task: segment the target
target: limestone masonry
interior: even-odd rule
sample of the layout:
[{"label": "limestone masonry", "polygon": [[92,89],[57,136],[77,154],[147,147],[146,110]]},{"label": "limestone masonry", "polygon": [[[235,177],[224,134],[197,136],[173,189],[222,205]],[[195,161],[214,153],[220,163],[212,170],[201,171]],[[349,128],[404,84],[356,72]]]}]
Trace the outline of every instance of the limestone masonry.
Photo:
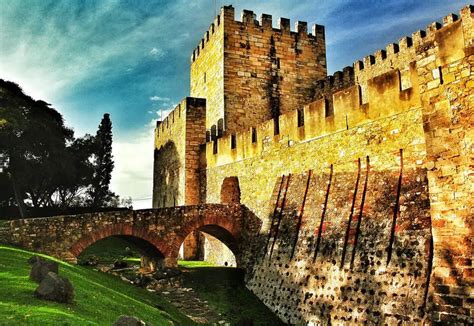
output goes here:
[{"label": "limestone masonry", "polygon": [[237,265],[245,263],[247,286],[284,321],[293,324],[349,324],[358,323],[389,324],[474,323],[474,270],[473,266],[474,212],[474,134],[473,130],[474,78],[474,8],[467,5],[458,15],[450,14],[443,20],[400,40],[331,76],[327,76],[324,27],[315,24],[309,31],[306,22],[297,22],[292,32],[289,19],[280,18],[278,28],[272,28],[272,16],[263,14],[258,22],[252,11],[243,11],[241,21],[235,21],[233,6],[225,6],[191,55],[191,96],[183,100],[155,129],[155,148],[153,204],[155,208],[203,204],[242,204],[262,221],[260,233],[252,239],[252,264],[238,256]]}]

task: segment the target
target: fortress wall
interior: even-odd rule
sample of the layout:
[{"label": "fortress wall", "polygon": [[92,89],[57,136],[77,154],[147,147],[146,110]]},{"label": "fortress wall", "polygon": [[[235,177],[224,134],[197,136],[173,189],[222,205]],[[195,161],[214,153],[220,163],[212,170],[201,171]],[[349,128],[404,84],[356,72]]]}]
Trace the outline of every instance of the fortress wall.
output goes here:
[{"label": "fortress wall", "polygon": [[[449,15],[443,28],[434,23],[417,46],[406,46],[406,58],[385,66],[387,58],[364,69],[355,70],[355,85],[331,92],[333,106],[325,99],[315,101],[304,107],[304,125],[297,111],[280,116],[280,134],[275,135],[274,122],[270,120],[233,137],[229,135],[206,145],[207,173],[207,202],[219,202],[220,188],[225,177],[238,176],[242,201],[263,220],[261,243],[263,249],[268,235],[275,239],[275,231],[270,233],[273,217],[281,216],[281,233],[276,238],[272,258],[269,249],[256,266],[248,284],[251,289],[285,321],[324,323],[331,322],[418,323],[424,321],[451,322],[472,322],[473,265],[472,260],[473,216],[473,152],[472,116],[473,92],[472,7],[468,6],[461,11],[462,22]],[[288,192],[292,204],[280,214],[275,205],[281,175],[295,175],[296,185],[290,186]],[[307,189],[317,197],[301,217],[302,225],[298,224],[309,169],[315,178]],[[342,264],[342,251],[353,251],[356,233],[359,237],[353,266]],[[351,228],[346,242],[347,220],[362,221],[358,233]],[[367,156],[370,167],[365,191],[366,163]],[[311,255],[317,248],[321,253],[314,263]],[[303,233],[294,244],[298,229]],[[323,213],[331,218],[321,223]]]},{"label": "fortress wall", "polygon": [[[396,324],[401,321],[410,324],[420,324],[428,319],[424,305],[429,269],[428,263],[430,236],[426,172],[421,169],[403,167],[400,194],[397,193],[400,173],[400,162],[393,162],[393,171],[372,170],[371,165],[361,159],[360,170],[357,162],[353,162],[353,171],[337,172],[329,168],[321,173],[292,175],[290,181],[283,208],[274,219],[279,225],[278,234],[275,227],[270,238],[264,239],[267,249],[265,256],[261,252],[253,277],[247,285],[255,293],[285,321],[291,324],[311,323],[316,324]],[[397,218],[392,238],[393,212],[398,197],[401,211]],[[277,179],[272,198],[273,207],[277,201],[280,179]]]},{"label": "fortress wall", "polygon": [[205,99],[185,98],[162,122],[158,122],[155,131],[155,137],[153,193],[153,208],[166,207],[187,204],[197,204],[199,200],[199,145],[205,142],[205,131],[204,127],[206,103]]},{"label": "fortress wall", "polygon": [[[425,161],[421,108],[414,108],[397,115],[312,140],[288,146],[288,138],[277,147],[269,148],[264,154],[208,170],[208,202],[219,202],[218,194],[225,176],[238,176],[241,193],[241,201],[264,221],[260,239],[261,247],[254,270],[248,281],[249,288],[286,322],[299,323],[312,321],[316,323],[339,322],[359,322],[393,321],[401,317],[393,317],[395,313],[411,322],[418,322],[427,316],[417,317],[418,309],[423,306],[428,264],[427,229],[412,230],[429,218],[429,207],[426,172],[422,167]],[[392,252],[397,251],[389,268],[385,268],[387,259],[385,248],[389,245],[400,167],[400,148],[403,148],[403,165],[404,189],[400,193],[404,217],[398,216],[398,233]],[[273,232],[265,259],[263,252],[271,227],[273,215],[278,218],[279,212],[274,210],[281,176],[291,174],[295,177],[290,184],[278,236]],[[318,259],[313,262],[332,163],[333,174],[320,241]],[[295,244],[297,226],[310,168],[313,173],[298,238]],[[354,267],[350,268],[357,219],[363,211]],[[365,202],[362,206],[367,154],[371,162]],[[343,245],[348,219],[352,220],[350,244]],[[350,216],[355,187],[358,191],[352,216]],[[341,268],[342,252],[346,246],[346,264]],[[361,159],[360,179],[356,187],[359,158]],[[270,258],[271,246],[276,237],[272,256]],[[402,257],[408,254],[412,258],[404,261]],[[282,207],[283,193],[279,201]],[[294,247],[294,258],[290,259]]]},{"label": "fortress wall", "polygon": [[[305,106],[302,112],[303,122],[299,124],[298,111],[294,111],[279,117],[279,134],[275,136],[275,124],[273,120],[269,120],[245,132],[237,134],[235,138],[235,148],[232,148],[232,136],[228,135],[206,144],[207,162],[208,167],[218,166],[251,158],[257,158],[273,147],[279,148],[292,145],[299,142],[313,141],[317,138],[350,129],[363,124],[382,118],[401,113],[408,109],[421,106],[418,90],[416,73],[411,74],[411,80],[415,87],[400,92],[400,80],[398,71],[392,71],[368,81],[368,88],[372,101],[366,104],[360,104],[360,93],[356,85],[342,90],[333,95],[333,107],[331,108],[326,100],[317,100]],[[213,153],[217,147],[217,154]]]},{"label": "fortress wall", "polygon": [[423,115],[428,161],[428,178],[429,182],[434,245],[433,276],[433,299],[435,306],[434,320],[445,323],[462,321],[466,323],[474,323],[473,304],[474,282],[473,254],[474,224],[474,135],[473,131],[474,121],[473,111],[474,105],[474,48],[473,29],[474,7],[468,6],[461,11],[460,21],[449,24],[437,32],[433,42],[426,44],[424,50],[418,53],[417,68],[420,84],[425,85],[420,90],[424,110]]}]

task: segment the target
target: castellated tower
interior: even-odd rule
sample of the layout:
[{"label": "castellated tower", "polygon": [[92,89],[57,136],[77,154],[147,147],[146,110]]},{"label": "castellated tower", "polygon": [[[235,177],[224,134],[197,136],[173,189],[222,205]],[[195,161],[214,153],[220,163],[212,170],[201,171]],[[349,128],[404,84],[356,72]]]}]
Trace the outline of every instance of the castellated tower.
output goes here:
[{"label": "castellated tower", "polygon": [[289,19],[279,18],[279,28],[272,28],[272,15],[262,14],[258,22],[253,11],[244,10],[241,15],[241,21],[235,21],[233,6],[222,7],[221,13],[212,24],[191,56],[191,97],[206,98],[206,129],[212,138],[242,131],[268,120],[302,107],[312,99],[317,81],[325,77],[327,72],[326,63],[324,26],[314,25],[309,35],[306,22],[295,22],[295,31],[291,31]]},{"label": "castellated tower", "polygon": [[241,22],[234,19],[235,14],[233,6],[224,6],[191,55],[191,96],[181,102],[164,121],[158,122],[155,132],[155,143],[153,207],[166,207],[201,203],[200,194],[205,193],[205,184],[203,172],[205,165],[204,143],[228,135],[234,135],[273,118],[278,126],[278,116],[301,108],[314,99],[318,86],[318,80],[324,79],[327,73],[326,62],[324,26],[314,25],[310,34],[306,22],[295,22],[295,32],[290,29],[290,19],[279,18],[278,28],[272,28],[272,15],[262,14],[259,22],[252,11],[244,10],[241,15]]}]

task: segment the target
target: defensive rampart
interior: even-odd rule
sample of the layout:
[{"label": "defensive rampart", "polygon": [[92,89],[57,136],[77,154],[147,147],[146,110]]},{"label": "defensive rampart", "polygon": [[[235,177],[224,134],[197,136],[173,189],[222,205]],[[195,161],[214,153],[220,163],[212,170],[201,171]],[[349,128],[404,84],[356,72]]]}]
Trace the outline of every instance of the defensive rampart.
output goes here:
[{"label": "defensive rampart", "polygon": [[[307,322],[322,323],[371,323],[472,322],[473,259],[472,246],[474,213],[472,112],[473,104],[473,7],[468,5],[459,15],[447,15],[443,24],[433,23],[425,31],[420,31],[355,64],[353,71],[349,68],[326,79],[315,92],[315,101],[296,111],[280,116],[277,124],[273,119],[240,133],[227,135],[206,144],[207,178],[207,202],[219,202],[224,179],[231,177],[238,179],[241,202],[254,211],[264,222],[263,230],[274,249],[263,250],[248,286],[284,320],[293,323]],[[281,175],[286,175],[280,191]]]}]

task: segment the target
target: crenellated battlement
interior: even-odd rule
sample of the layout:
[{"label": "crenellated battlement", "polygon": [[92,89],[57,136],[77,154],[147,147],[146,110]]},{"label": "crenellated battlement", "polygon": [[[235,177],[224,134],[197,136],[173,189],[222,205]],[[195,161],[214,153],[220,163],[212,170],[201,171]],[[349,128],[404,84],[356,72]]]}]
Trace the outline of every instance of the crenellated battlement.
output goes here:
[{"label": "crenellated battlement", "polygon": [[[405,36],[399,39],[398,43],[391,43],[387,45],[385,49],[381,49],[370,55],[365,56],[363,59],[355,61],[353,65],[357,83],[362,83],[366,80],[394,68],[402,68],[407,67],[408,63],[415,60],[417,53],[426,51],[427,48],[436,46],[440,37],[443,38],[445,33],[449,33],[449,31],[455,24],[462,24],[463,20],[471,20],[471,16],[474,10],[472,5],[468,5],[461,10],[459,15],[452,13],[443,18],[443,23],[438,22],[434,22],[428,25],[425,30],[419,30],[415,32],[410,36]],[[472,38],[472,35],[467,37]]]},{"label": "crenellated battlement", "polygon": [[[471,46],[472,42],[473,7],[468,6],[461,10],[460,18],[452,13],[445,17],[442,24],[435,22],[429,25],[426,31],[417,31],[410,37],[402,37],[398,43],[389,44],[386,48],[355,62],[354,67],[348,67],[318,81],[315,90],[314,101],[297,110],[280,115],[278,119],[268,120],[241,133],[212,138],[206,145],[207,167],[220,166],[259,155],[268,150],[291,146],[317,138],[351,129],[381,119],[396,115],[411,109],[420,108],[422,104],[419,89],[433,88],[443,83],[443,72],[449,73],[449,64],[465,56],[465,47]],[[435,62],[436,71],[429,71],[434,80],[430,84],[420,85],[418,70],[428,62]]]},{"label": "crenellated battlement", "polygon": [[[470,4],[461,10],[459,14],[450,14],[443,18],[443,23],[435,22],[428,25],[425,30],[419,30],[415,32],[410,36],[405,36],[399,39],[398,43],[391,43],[387,45],[385,49],[379,49],[374,53],[354,62],[353,67],[345,67],[343,72],[338,71],[332,75],[318,81],[314,94],[314,100],[323,99],[329,100],[329,105],[332,106],[332,94],[355,84],[361,85],[362,102],[366,103],[368,99],[366,89],[367,80],[376,77],[397,68],[404,79],[410,67],[410,63],[416,61],[418,54],[428,51],[431,48],[443,46],[447,48],[454,45],[449,45],[442,43],[447,39],[456,39],[456,36],[450,35],[455,32],[463,33],[467,44],[472,42],[473,35],[470,34],[472,21],[471,15],[474,13],[474,7]],[[439,61],[440,66],[444,61],[441,57]]]},{"label": "crenellated battlement", "polygon": [[[241,21],[235,20],[233,21],[244,26],[260,27],[262,31],[267,30],[271,31],[275,33],[287,33],[294,35],[307,36],[313,38],[324,34],[324,26],[315,24],[312,25],[311,32],[308,33],[308,26],[307,22],[301,21],[296,21],[294,26],[294,30],[291,29],[291,23],[290,19],[282,17],[279,18],[277,24],[278,28],[273,28],[273,22],[272,15],[262,13],[259,20],[256,19],[256,14],[251,10],[243,10],[241,13]],[[228,14],[233,15],[233,11]],[[231,10],[228,7],[227,10]]]},{"label": "crenellated battlement", "polygon": [[354,85],[355,81],[354,68],[350,66],[346,66],[342,71],[337,71],[332,75],[330,75],[325,78],[318,81],[315,90],[315,94],[314,99],[318,99],[327,98],[331,97],[333,93],[345,88],[349,87]]},{"label": "crenellated battlement", "polygon": [[155,133],[155,147],[158,148],[165,144],[165,143],[170,137],[170,133],[172,133],[175,125],[179,124],[182,119],[186,119],[185,118],[184,114],[182,118],[183,109],[186,107],[185,103],[186,99],[183,99],[163,120],[159,120],[156,122]]},{"label": "crenellated battlement", "polygon": [[[410,109],[419,108],[421,104],[417,87],[401,90],[400,71],[394,70],[385,74],[374,78],[368,81],[368,90],[371,101],[363,105],[359,86],[353,84],[333,93],[330,102],[327,98],[322,98],[310,103],[300,110],[293,111],[279,116],[278,120],[269,120],[244,132],[225,136],[207,142],[206,147],[207,166],[210,167],[223,165],[260,155],[267,150],[287,147],[331,134],[351,129],[375,120],[395,115]],[[338,72],[320,82],[326,87],[334,87],[337,82],[341,85],[352,80],[353,74],[349,67],[342,72]],[[414,85],[416,80],[415,71],[410,71],[410,78]],[[385,83],[382,90],[379,86],[381,82]]]},{"label": "crenellated battlement", "polygon": [[206,47],[206,45],[215,34],[218,29],[225,25],[225,21],[231,21],[239,25],[243,28],[247,27],[256,28],[256,30],[262,33],[266,31],[269,31],[276,34],[289,34],[294,36],[305,37],[315,40],[325,41],[324,40],[325,35],[324,26],[315,24],[312,25],[310,33],[308,30],[308,26],[307,22],[301,21],[295,21],[294,30],[291,29],[291,23],[290,19],[282,17],[278,19],[277,28],[273,27],[272,15],[262,13],[259,20],[256,19],[256,14],[251,10],[247,10],[245,9],[241,12],[240,21],[235,19],[235,9],[230,5],[221,7],[220,14],[216,16],[216,17],[191,55],[191,62],[195,61]]},{"label": "crenellated battlement", "polygon": [[167,144],[171,140],[181,137],[185,138],[191,123],[189,120],[196,118],[196,115],[205,117],[205,99],[186,97],[161,121],[159,119],[156,123],[155,132],[155,148],[159,149]]}]

